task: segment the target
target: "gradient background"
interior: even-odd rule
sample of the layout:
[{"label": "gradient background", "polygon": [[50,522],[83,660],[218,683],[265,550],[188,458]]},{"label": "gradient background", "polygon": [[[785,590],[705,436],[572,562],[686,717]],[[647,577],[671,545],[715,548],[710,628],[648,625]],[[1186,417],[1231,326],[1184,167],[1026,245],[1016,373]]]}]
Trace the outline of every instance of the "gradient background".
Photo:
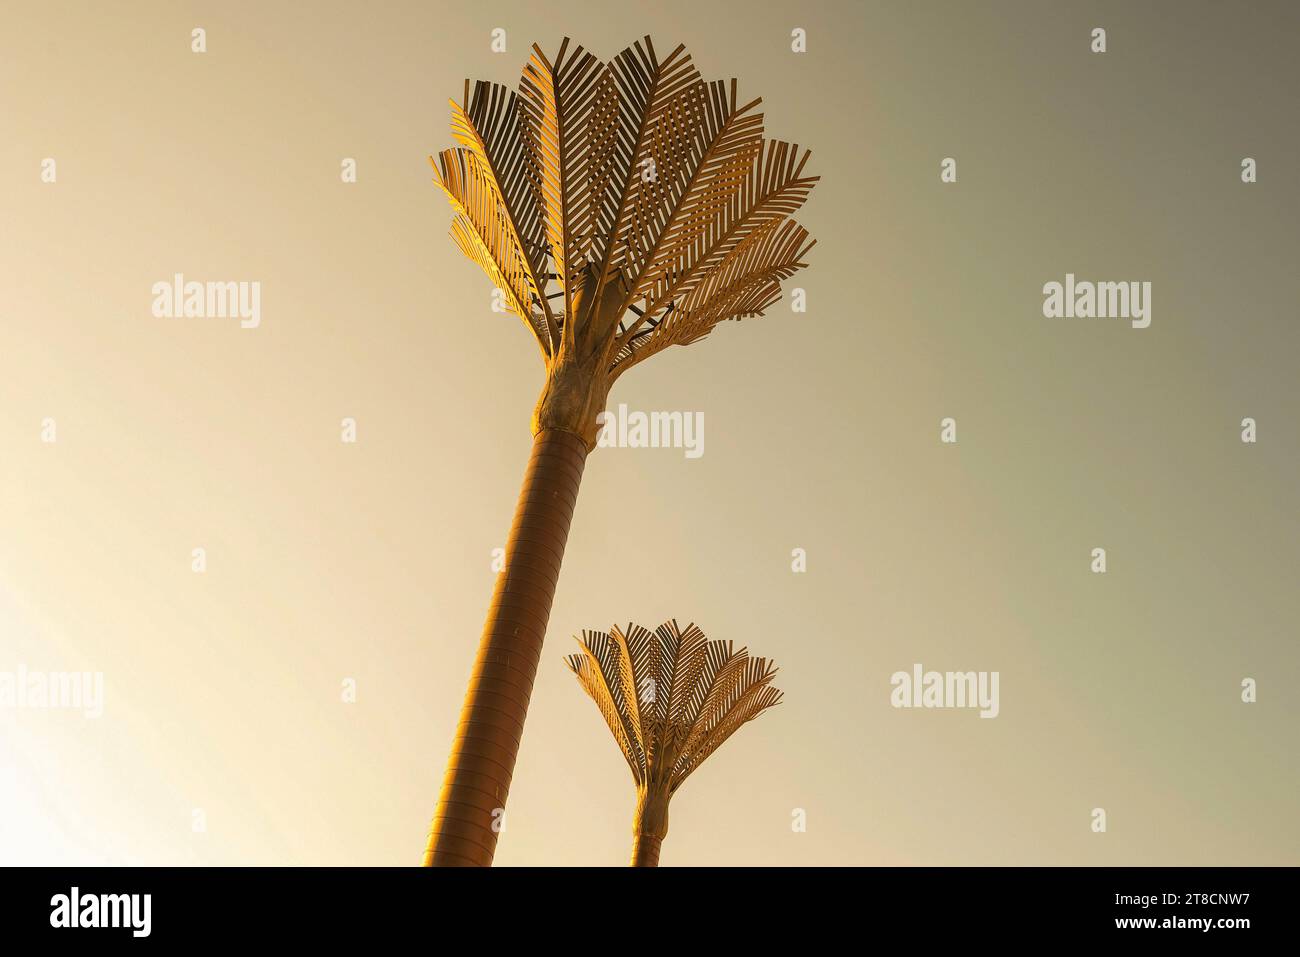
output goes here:
[{"label": "gradient background", "polygon": [[[643,3],[58,3],[6,2],[0,75],[0,669],[104,671],[106,714],[0,709],[0,860],[8,863],[417,864],[527,451],[542,368],[519,320],[490,312],[490,284],[456,249],[425,157],[451,143],[445,104],[469,75],[514,84],[533,40],[552,52],[566,33],[607,59],[647,32],[664,54],[683,41],[706,78],[740,76],[742,96],[763,96],[768,135],[809,145],[822,181],[799,218],[817,238],[802,316],[787,306],[646,362],[616,385],[613,404],[705,413],[705,456],[688,461],[679,450],[598,449],[589,460],[497,858],[499,864],[624,864],[630,847],[631,777],[596,710],[561,663],[579,629],[678,618],[777,658],[787,702],[735,736],[676,797],[664,864],[1300,864],[1297,450],[1300,445],[1296,6],[1287,4]],[[889,675],[912,666],[1001,671],[1001,716],[891,709]],[[1065,276],[1153,282],[1153,325],[1043,319],[1041,286]],[[154,319],[150,286],[180,271],[189,279],[262,282],[262,328],[223,319]],[[939,444],[941,417],[958,419],[958,445]],[[1091,27],[1108,28],[1109,53],[1089,53]],[[341,417],[358,418],[358,444],[339,442]],[[1241,157],[1258,159],[1259,183],[1240,183]],[[1239,442],[1242,417],[1258,419],[1258,445]],[[1240,703],[1242,677],[1259,680],[1259,703]],[[340,183],[341,158],[357,158],[359,183]],[[1095,546],[1108,549],[1109,574],[1089,573]],[[489,31],[507,29],[509,53],[490,53]],[[943,157],[958,159],[958,183],[939,183]],[[808,53],[789,52],[791,28],[808,30]],[[42,157],[58,160],[58,184],[39,181]],[[208,573],[190,572],[191,548],[208,549]],[[207,29],[208,53],[190,53],[192,27]],[[791,574],[793,547],[808,549],[808,573]],[[58,444],[40,443],[44,417],[58,420]],[[357,704],[339,702],[343,678],[358,680]],[[1108,834],[1089,830],[1096,806],[1109,812]],[[807,833],[791,832],[791,809],[807,810]],[[207,833],[191,832],[192,808],[207,813]]]}]

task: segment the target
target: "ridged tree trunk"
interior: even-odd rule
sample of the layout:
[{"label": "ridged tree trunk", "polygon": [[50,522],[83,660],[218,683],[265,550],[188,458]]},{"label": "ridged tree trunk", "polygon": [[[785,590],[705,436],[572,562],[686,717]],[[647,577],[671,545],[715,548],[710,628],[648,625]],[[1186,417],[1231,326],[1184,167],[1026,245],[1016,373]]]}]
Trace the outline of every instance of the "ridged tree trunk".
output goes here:
[{"label": "ridged tree trunk", "polygon": [[668,829],[668,811],[670,796],[662,787],[638,788],[638,798],[633,825],[634,841],[630,865],[634,867],[657,867],[662,843]]},{"label": "ridged tree trunk", "polygon": [[504,568],[498,575],[424,855],[424,866],[486,866],[491,865],[518,749],[588,447],[586,442],[574,432],[543,428],[536,434],[506,547]]},{"label": "ridged tree trunk", "polygon": [[631,862],[632,867],[657,867],[662,843],[662,838],[646,834],[635,834]]}]

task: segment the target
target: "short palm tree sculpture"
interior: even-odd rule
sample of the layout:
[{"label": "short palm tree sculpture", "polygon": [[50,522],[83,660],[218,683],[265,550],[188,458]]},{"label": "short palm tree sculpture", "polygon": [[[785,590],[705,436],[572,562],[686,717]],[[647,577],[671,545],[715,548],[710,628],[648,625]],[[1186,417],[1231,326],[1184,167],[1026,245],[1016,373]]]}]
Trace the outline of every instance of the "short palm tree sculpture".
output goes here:
[{"label": "short palm tree sculpture", "polygon": [[565,659],[584,689],[596,703],[631,768],[637,791],[632,866],[657,866],[662,842],[668,830],[669,802],[684,780],[742,725],[781,701],[782,693],[770,684],[777,670],[768,659],[750,657],[745,649],[734,650],[731,642],[709,639],[692,623],[683,632],[673,620],[652,631],[636,625],[604,632],[584,631],[579,641],[583,651]]},{"label": "short palm tree sculpture", "polygon": [[759,101],[738,102],[736,81],[703,81],[681,46],[661,60],[647,37],[605,64],[565,39],[553,61],[534,45],[517,93],[490,82],[466,83],[463,103],[452,102],[452,132],[460,146],[442,152],[434,163],[436,178],[455,212],[451,233],[460,250],[487,273],[507,309],[520,318],[540,350],[547,374],[532,418],[533,446],[466,696],[425,853],[425,864],[491,864],[585,458],[597,442],[600,415],[613,381],[630,367],[670,346],[695,343],[722,321],[757,316],[780,298],[781,284],[802,266],[813,241],[792,218],[818,179],[803,173],[810,154],[789,143],[764,140]]}]

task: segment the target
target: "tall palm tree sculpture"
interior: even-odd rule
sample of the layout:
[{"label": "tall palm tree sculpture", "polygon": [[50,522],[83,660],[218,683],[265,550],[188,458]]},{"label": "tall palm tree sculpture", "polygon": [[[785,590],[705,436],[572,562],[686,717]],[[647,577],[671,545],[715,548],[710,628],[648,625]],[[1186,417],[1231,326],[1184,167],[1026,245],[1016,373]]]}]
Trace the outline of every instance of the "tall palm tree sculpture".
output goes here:
[{"label": "tall palm tree sculpture", "polygon": [[455,147],[433,161],[437,180],[455,211],[451,234],[462,251],[489,275],[507,308],[521,319],[540,349],[547,375],[532,418],[533,446],[449,759],[425,854],[425,864],[488,865],[492,860],[585,458],[598,439],[598,420],[613,381],[630,367],[670,346],[697,342],[722,321],[757,316],[780,298],[780,284],[802,266],[813,241],[789,216],[801,206],[818,177],[803,175],[809,154],[788,143],[764,140],[759,100],[739,103],[735,81],[703,81],[681,46],[661,60],[647,37],[606,64],[565,40],[552,61],[535,45],[516,94],[495,83],[465,81],[464,103],[451,102]]},{"label": "tall palm tree sculpture", "polygon": [[669,801],[685,779],[742,725],[781,701],[782,693],[769,684],[778,669],[767,659],[749,657],[745,648],[734,650],[731,642],[709,639],[692,623],[683,632],[673,619],[653,631],[630,624],[626,632],[614,627],[609,633],[585,631],[579,641],[583,651],[565,659],[584,689],[597,704],[632,771],[637,790],[631,866],[657,866],[662,842],[668,830]]}]

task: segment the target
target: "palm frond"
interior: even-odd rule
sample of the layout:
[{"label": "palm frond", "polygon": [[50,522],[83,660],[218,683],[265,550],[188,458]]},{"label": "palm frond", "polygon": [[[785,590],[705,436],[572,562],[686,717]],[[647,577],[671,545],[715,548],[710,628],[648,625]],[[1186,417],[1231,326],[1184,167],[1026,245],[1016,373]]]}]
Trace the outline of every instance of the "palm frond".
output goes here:
[{"label": "palm frond", "polygon": [[619,362],[632,365],[671,345],[692,343],[704,338],[721,322],[758,316],[780,299],[782,282],[807,265],[803,260],[815,244],[805,229],[794,220],[773,218],[761,225],[730,251],[718,266],[681,298],[680,305],[655,324],[630,340],[616,358]]},{"label": "palm frond", "polygon": [[756,99],[738,107],[736,81],[729,86],[721,81],[704,84],[667,116],[659,131],[658,151],[668,165],[668,181],[663,192],[662,223],[650,237],[634,279],[634,298],[648,302],[648,314],[669,297],[678,261],[688,257],[701,237],[721,218],[729,203],[741,187],[762,147],[763,115],[753,111],[762,101]]},{"label": "palm frond", "polygon": [[453,239],[466,257],[480,266],[501,292],[510,311],[519,316],[534,334],[545,358],[549,358],[549,337],[544,316],[531,309],[537,294],[525,257],[493,186],[465,149],[449,149],[441,153],[434,164],[437,184],[443,189],[456,215],[451,228]]},{"label": "palm frond", "polygon": [[584,631],[580,643],[583,653],[566,657],[566,662],[584,689],[597,705],[631,768],[635,779],[639,781],[644,773],[639,741],[632,732],[624,715],[621,703],[615,696],[616,682],[611,684],[610,676],[618,671],[613,656],[614,643],[607,633]]},{"label": "palm frond", "polygon": [[453,135],[469,152],[494,190],[507,218],[511,237],[528,269],[531,290],[545,316],[547,328],[547,352],[553,351],[559,340],[551,341],[551,336],[559,331],[556,318],[545,295],[547,262],[545,238],[539,207],[535,201],[530,160],[521,131],[519,101],[515,93],[498,84],[482,81],[475,82],[471,98],[467,80],[464,104],[451,101]]},{"label": "palm frond", "polygon": [[[620,273],[633,282],[637,273],[638,254],[643,256],[650,248],[657,220],[671,203],[669,196],[680,179],[680,164],[685,156],[670,147],[688,127],[684,116],[703,88],[699,75],[681,44],[663,62],[657,58],[649,36],[616,56],[612,65],[620,96],[620,157],[627,158],[619,167],[621,177],[608,227],[609,242],[605,246],[602,274],[607,277]],[[676,128],[679,132],[675,137],[669,134]]]},{"label": "palm frond", "polygon": [[604,182],[612,141],[610,129],[617,119],[617,92],[607,68],[580,46],[566,57],[569,42],[566,37],[553,64],[536,44],[521,80],[523,138],[532,164],[536,200],[542,220],[557,281],[563,294],[566,318],[573,315],[574,284],[594,240],[598,191]]}]

